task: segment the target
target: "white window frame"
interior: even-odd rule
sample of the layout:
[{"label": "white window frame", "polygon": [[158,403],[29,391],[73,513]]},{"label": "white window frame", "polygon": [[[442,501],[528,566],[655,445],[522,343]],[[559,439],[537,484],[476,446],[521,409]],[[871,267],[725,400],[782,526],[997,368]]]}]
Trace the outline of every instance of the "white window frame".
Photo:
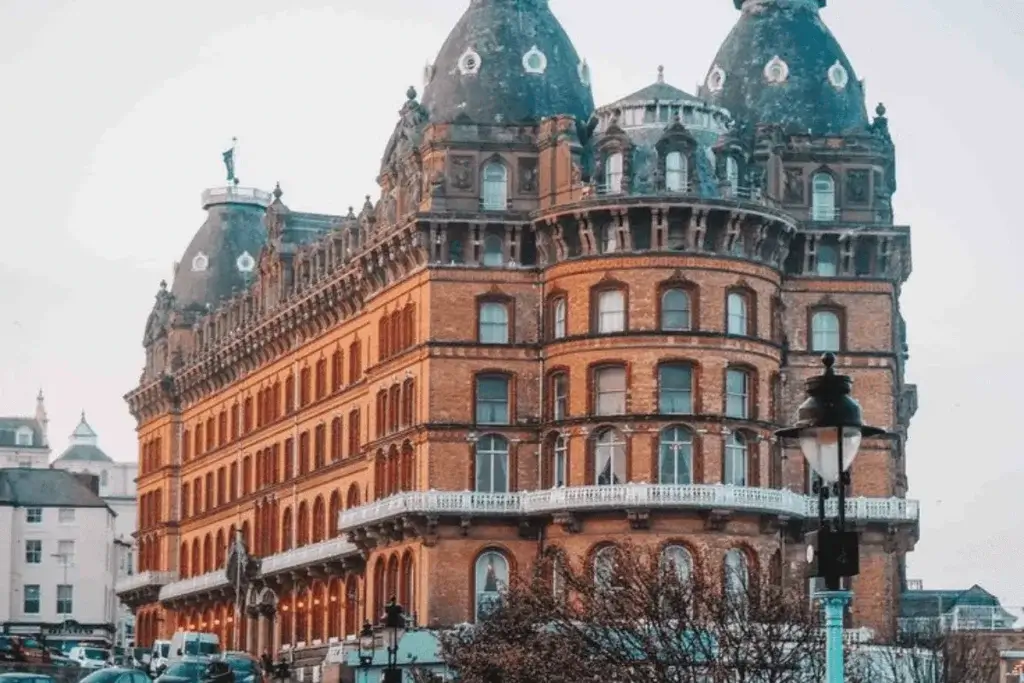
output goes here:
[{"label": "white window frame", "polygon": [[725,443],[725,455],[723,471],[723,484],[735,486],[747,486],[749,481],[748,463],[750,443],[746,436],[740,432],[734,431],[727,436]]},{"label": "white window frame", "polygon": [[613,152],[606,157],[605,170],[605,185],[607,193],[622,193],[624,168],[624,158],[622,152]]},{"label": "white window frame", "polygon": [[508,170],[505,164],[496,160],[491,160],[485,166],[482,173],[482,206],[485,211],[505,211],[508,207]]},{"label": "white window frame", "polygon": [[688,187],[688,166],[686,158],[681,151],[676,150],[668,152],[665,158],[665,188],[670,192],[685,192]]},{"label": "white window frame", "polygon": [[76,512],[75,508],[62,507],[58,509],[58,520],[60,524],[71,524],[75,522],[76,518]]},{"label": "white window frame", "polygon": [[734,291],[727,294],[727,334],[734,336],[750,336],[749,331],[750,324],[749,298],[746,294]]},{"label": "white window frame", "polygon": [[607,289],[599,292],[597,301],[598,329],[598,334],[610,334],[624,332],[626,328],[626,315],[625,292],[621,289]]},{"label": "white window frame", "polygon": [[481,344],[509,344],[509,333],[510,321],[509,308],[507,303],[495,301],[485,301],[480,304],[479,315],[479,339]]},{"label": "white window frame", "polygon": [[[745,369],[737,368],[729,368],[726,372],[726,417],[737,419],[749,419],[751,408],[750,404],[751,392],[751,373]],[[742,393],[737,392],[732,389],[730,379],[743,376]],[[740,410],[734,409],[739,405],[743,408]]]},{"label": "white window frame", "polygon": [[[599,486],[622,485],[626,483],[628,476],[628,467],[626,450],[627,446],[624,435],[618,430],[614,428],[606,428],[598,436],[594,444],[594,483]],[[611,475],[609,479],[602,481],[602,473],[605,464],[609,465],[608,470]]]},{"label": "white window frame", "polygon": [[811,351],[818,352],[830,352],[839,353],[841,345],[841,324],[839,316],[834,310],[820,310],[813,312],[811,320]]},{"label": "white window frame", "polygon": [[42,564],[42,548],[43,544],[41,539],[26,539],[25,552],[25,564]]},{"label": "white window frame", "polygon": [[[475,457],[475,491],[479,493],[508,493],[510,484],[510,452],[508,440],[501,436],[490,434],[482,437],[476,442]],[[495,467],[496,463],[501,465],[500,471]]]},{"label": "white window frame", "polygon": [[[676,287],[667,289],[662,293],[661,302],[661,331],[679,332],[692,330],[693,311],[692,302],[689,291],[681,288]],[[678,295],[682,297],[681,302],[685,306],[681,308],[670,308],[670,300]],[[671,314],[685,317],[685,321],[680,326],[670,321]]]},{"label": "white window frame", "polygon": [[[610,365],[594,369],[594,414],[600,416],[611,416],[624,415],[627,409],[628,383],[626,368],[619,365]],[[617,387],[619,377],[621,377],[621,388]]]},{"label": "white window frame", "polygon": [[812,203],[811,218],[815,221],[834,221],[837,215],[836,206],[836,186],[834,178],[828,173],[820,171],[812,176],[811,184],[812,190]]},{"label": "white window frame", "polygon": [[[693,433],[686,427],[679,425],[672,425],[663,429],[659,435],[658,464],[658,483],[664,485],[689,485],[693,483]],[[681,459],[686,467],[680,468]],[[664,476],[671,471],[671,477]]]},{"label": "white window frame", "polygon": [[567,333],[567,302],[565,297],[559,297],[554,302],[552,315],[553,321],[553,338],[557,339],[561,339],[565,337]]}]

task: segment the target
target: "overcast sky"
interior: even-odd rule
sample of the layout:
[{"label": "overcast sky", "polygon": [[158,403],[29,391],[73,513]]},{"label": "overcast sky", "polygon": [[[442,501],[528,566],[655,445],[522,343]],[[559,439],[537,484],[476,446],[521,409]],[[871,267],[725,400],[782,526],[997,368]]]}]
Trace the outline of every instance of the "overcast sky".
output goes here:
[{"label": "overcast sky", "polygon": [[[464,0],[178,0],[170,4],[129,0],[0,0],[0,187],[5,197],[0,223],[0,414],[31,414],[37,389],[46,391],[54,450],[61,451],[83,408],[107,452],[117,459],[135,458],[134,422],[121,398],[137,381],[142,365],[141,337],[155,292],[204,219],[198,197],[204,188],[224,183],[220,154],[237,135],[241,182],[270,190],[279,179],[290,207],[340,214],[372,192],[381,154],[410,83],[421,89],[423,71],[468,3]],[[1016,432],[1024,382],[1013,315],[1024,308],[1021,268],[1024,244],[1014,200],[1020,196],[1021,114],[1024,109],[1024,6],[1016,0],[831,0],[823,15],[867,85],[869,106],[885,101],[898,154],[897,222],[913,226],[914,272],[902,295],[911,351],[909,378],[920,386],[920,407],[908,441],[911,496],[922,501],[921,541],[911,560],[911,575],[936,588],[981,584],[1012,605],[1024,605],[1019,511],[1024,492],[1024,466]],[[589,63],[597,102],[606,103],[654,81],[659,63],[665,65],[666,80],[692,93],[737,16],[732,0],[631,0],[627,3],[551,0],[552,7]]]}]

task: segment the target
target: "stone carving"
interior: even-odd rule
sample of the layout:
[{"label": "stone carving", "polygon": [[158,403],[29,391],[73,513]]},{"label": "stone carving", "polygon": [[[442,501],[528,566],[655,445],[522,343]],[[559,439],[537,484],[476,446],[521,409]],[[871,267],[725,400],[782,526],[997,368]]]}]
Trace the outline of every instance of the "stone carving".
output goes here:
[{"label": "stone carving", "polygon": [[451,169],[450,174],[453,187],[459,190],[467,191],[472,189],[474,180],[473,157],[469,156],[453,156],[451,160]]},{"label": "stone carving", "polygon": [[538,175],[537,158],[525,157],[518,160],[519,191],[523,194],[532,194],[537,192],[538,186]]},{"label": "stone carving", "polygon": [[147,346],[164,334],[169,323],[174,301],[174,297],[168,290],[166,281],[161,281],[152,311],[147,321],[144,337],[143,344]]},{"label": "stone carving", "polygon": [[802,168],[786,168],[785,171],[783,194],[783,201],[786,203],[803,203],[805,200],[805,189],[804,172]]},{"label": "stone carving", "polygon": [[869,170],[865,169],[852,169],[846,171],[846,178],[845,197],[847,202],[851,204],[858,204],[863,205],[869,203]]},{"label": "stone carving", "polygon": [[428,120],[429,114],[425,108],[416,100],[417,94],[415,88],[410,87],[407,92],[407,100],[400,111],[400,118],[388,143],[382,158],[381,173],[416,150],[421,140],[424,127]]}]

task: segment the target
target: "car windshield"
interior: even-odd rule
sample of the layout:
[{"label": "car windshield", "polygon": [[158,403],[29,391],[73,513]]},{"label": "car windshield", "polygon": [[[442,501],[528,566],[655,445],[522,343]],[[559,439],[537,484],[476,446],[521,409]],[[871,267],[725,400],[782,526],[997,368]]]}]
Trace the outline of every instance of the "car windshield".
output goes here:
[{"label": "car windshield", "polygon": [[103,661],[109,658],[107,651],[96,648],[83,648],[84,658],[95,661]]},{"label": "car windshield", "polygon": [[196,662],[178,662],[169,666],[167,670],[164,672],[164,676],[197,680],[202,672],[205,670],[205,664]]},{"label": "car windshield", "polygon": [[219,653],[219,647],[217,643],[208,641],[203,641],[195,639],[185,641],[183,652],[186,655],[213,655]]},{"label": "car windshield", "polygon": [[169,655],[170,645],[169,643],[164,643],[159,646],[159,650],[160,656],[165,658]]},{"label": "car windshield", "polygon": [[231,657],[226,660],[233,672],[249,674],[256,670],[256,665],[252,660],[242,657]]},{"label": "car windshield", "polygon": [[80,683],[113,683],[120,676],[125,673],[125,669],[110,668],[112,669],[101,669],[91,674],[80,681]]}]

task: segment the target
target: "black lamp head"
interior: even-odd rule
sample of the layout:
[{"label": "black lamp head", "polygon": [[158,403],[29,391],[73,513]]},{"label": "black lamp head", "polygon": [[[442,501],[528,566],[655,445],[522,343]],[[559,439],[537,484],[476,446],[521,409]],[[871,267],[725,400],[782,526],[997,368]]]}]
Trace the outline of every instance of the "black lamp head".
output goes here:
[{"label": "black lamp head", "polygon": [[842,427],[859,429],[863,437],[881,436],[886,433],[884,429],[864,425],[861,406],[851,395],[853,381],[849,376],[836,374],[833,368],[837,357],[832,353],[827,353],[821,358],[825,369],[823,374],[807,379],[805,383],[806,400],[798,407],[796,423],[791,427],[775,431],[776,436],[782,438],[797,438],[807,429],[830,427]]}]

